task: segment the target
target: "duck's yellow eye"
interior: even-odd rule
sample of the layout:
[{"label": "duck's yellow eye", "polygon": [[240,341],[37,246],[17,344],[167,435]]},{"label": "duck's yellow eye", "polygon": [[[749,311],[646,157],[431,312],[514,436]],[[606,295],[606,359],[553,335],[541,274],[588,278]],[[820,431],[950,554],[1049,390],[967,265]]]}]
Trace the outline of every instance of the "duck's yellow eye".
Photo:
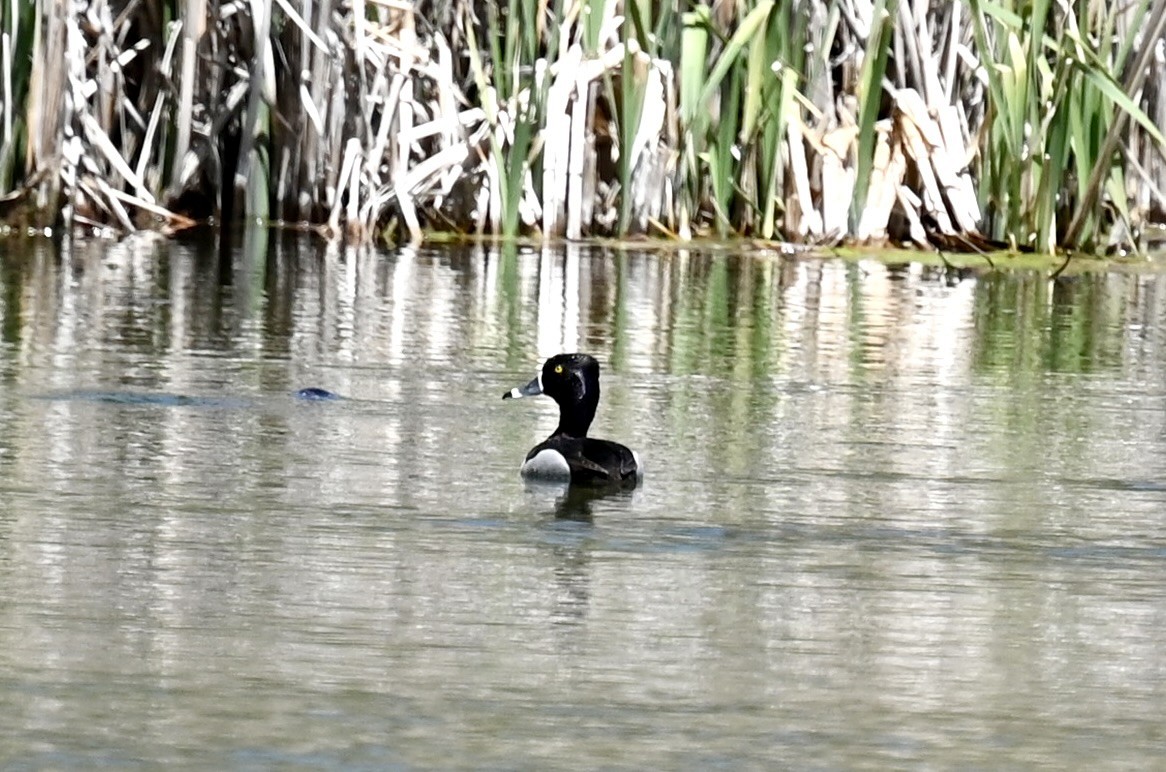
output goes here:
[{"label": "duck's yellow eye", "polygon": [[563,366],[561,365],[556,365],[555,369],[555,373],[560,374],[563,372]]}]

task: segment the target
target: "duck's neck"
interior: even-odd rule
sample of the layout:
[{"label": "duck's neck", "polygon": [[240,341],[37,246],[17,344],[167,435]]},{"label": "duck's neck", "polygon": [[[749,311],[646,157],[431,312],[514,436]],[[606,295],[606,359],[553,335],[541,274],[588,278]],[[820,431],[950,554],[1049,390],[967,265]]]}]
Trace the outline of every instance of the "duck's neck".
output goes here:
[{"label": "duck's neck", "polygon": [[575,438],[585,438],[596,411],[599,398],[598,387],[587,392],[577,401],[566,405],[560,404],[560,417],[558,426],[552,436],[564,435]]}]

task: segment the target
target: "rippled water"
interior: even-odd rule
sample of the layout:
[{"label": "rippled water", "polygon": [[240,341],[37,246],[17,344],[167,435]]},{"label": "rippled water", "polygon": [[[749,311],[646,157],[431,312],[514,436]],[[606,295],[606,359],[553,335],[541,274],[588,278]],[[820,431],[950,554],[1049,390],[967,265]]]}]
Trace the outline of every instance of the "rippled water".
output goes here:
[{"label": "rippled water", "polygon": [[[521,768],[1156,767],[1166,743],[1166,278],[1156,273],[1090,273],[1053,283],[1036,273],[983,273],[954,282],[918,266],[682,251],[432,249],[358,253],[256,235],[223,257],[212,247],[179,243],[87,244],[62,257],[44,245],[4,245],[0,292],[0,766],[7,768]],[[523,484],[515,471],[525,452],[555,425],[550,400],[501,401],[502,392],[531,378],[542,356],[576,348],[597,354],[606,369],[595,432],[636,447],[649,467],[643,488],[601,498]],[[328,388],[346,399],[303,402],[292,395],[304,385]]]}]

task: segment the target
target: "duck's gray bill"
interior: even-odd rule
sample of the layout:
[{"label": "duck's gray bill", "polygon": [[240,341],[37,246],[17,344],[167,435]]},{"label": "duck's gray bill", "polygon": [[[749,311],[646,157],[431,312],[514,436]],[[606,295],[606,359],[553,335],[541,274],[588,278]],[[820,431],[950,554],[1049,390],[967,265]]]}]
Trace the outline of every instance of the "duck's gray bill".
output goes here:
[{"label": "duck's gray bill", "polygon": [[542,389],[540,379],[541,378],[537,377],[521,388],[516,387],[503,394],[503,399],[528,397],[542,394]]}]

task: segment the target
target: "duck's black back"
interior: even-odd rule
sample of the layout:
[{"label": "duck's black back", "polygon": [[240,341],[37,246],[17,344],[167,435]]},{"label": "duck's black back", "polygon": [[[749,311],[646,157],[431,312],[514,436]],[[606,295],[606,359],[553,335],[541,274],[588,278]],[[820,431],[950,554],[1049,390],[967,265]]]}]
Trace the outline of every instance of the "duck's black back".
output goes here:
[{"label": "duck's black back", "polygon": [[546,449],[556,451],[562,455],[570,470],[571,482],[575,484],[592,485],[635,485],[639,472],[636,458],[630,449],[616,442],[594,438],[577,438],[564,435],[555,435],[533,448],[527,455],[527,461]]}]

